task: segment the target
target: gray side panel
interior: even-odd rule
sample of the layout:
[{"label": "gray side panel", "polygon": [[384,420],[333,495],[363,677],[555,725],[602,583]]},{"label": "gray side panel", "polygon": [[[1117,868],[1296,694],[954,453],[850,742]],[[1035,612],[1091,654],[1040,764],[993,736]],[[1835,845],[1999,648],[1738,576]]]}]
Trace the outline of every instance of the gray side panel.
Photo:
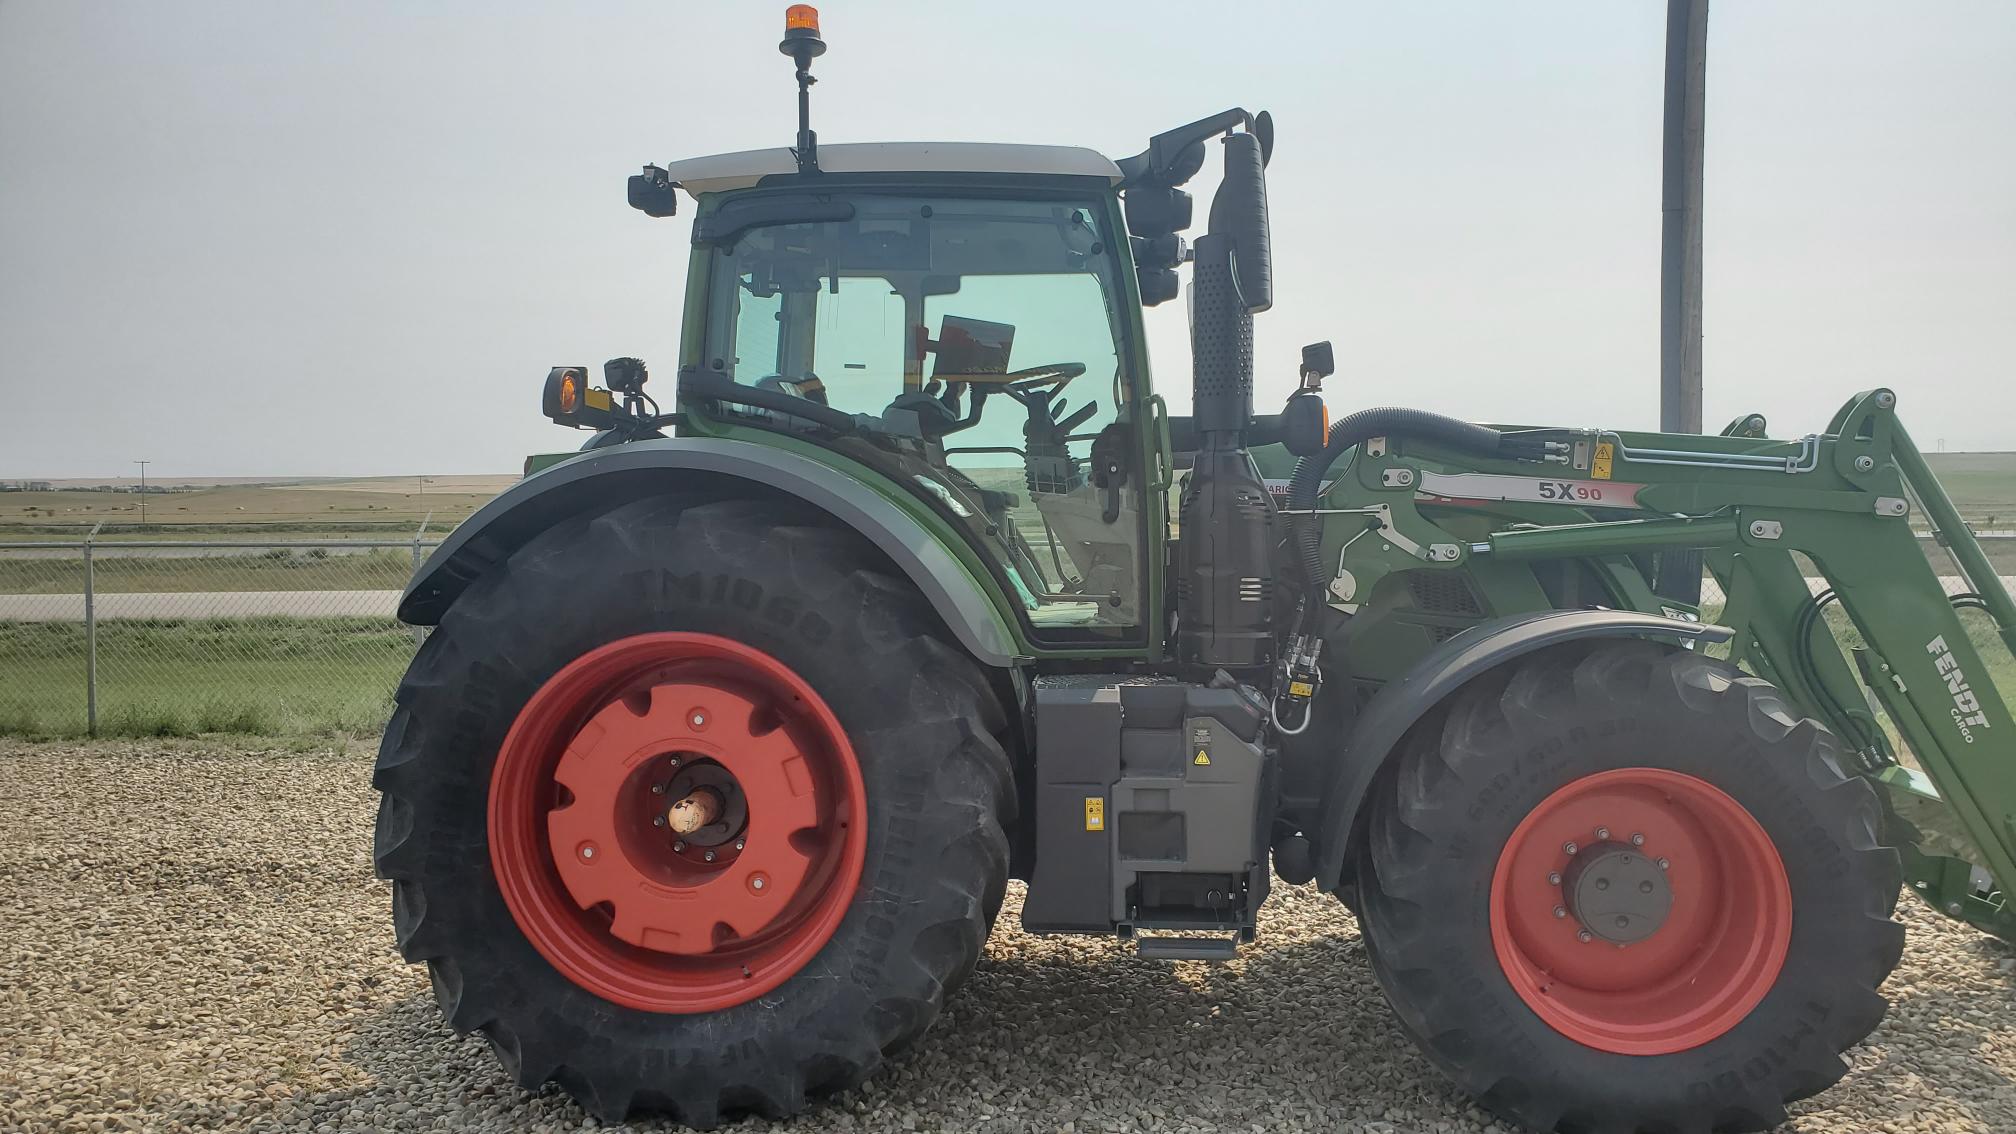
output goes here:
[{"label": "gray side panel", "polygon": [[954,556],[901,509],[865,485],[802,455],[745,442],[710,438],[648,440],[587,452],[525,479],[481,508],[429,557],[406,588],[397,611],[402,622],[433,626],[468,585],[541,531],[570,516],[602,510],[681,486],[676,474],[718,479],[728,488],[739,481],[803,499],[869,539],[916,584],[964,647],[979,661],[999,668],[1011,665],[1018,651],[1014,639],[989,599]]},{"label": "gray side panel", "polygon": [[1344,862],[1365,796],[1377,774],[1399,741],[1423,716],[1473,678],[1512,659],[1569,640],[1610,637],[1660,637],[1682,642],[1725,642],[1733,633],[1724,627],[1616,610],[1571,610],[1516,615],[1480,624],[1437,646],[1400,678],[1384,686],[1361,713],[1326,786],[1320,811],[1323,827],[1316,840],[1317,884],[1329,890],[1340,884]]}]

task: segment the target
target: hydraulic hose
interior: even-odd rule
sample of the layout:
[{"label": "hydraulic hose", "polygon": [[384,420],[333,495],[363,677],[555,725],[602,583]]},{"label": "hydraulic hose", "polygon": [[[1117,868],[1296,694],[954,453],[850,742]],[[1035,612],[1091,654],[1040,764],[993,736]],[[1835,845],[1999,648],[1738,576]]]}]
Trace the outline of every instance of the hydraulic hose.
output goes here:
[{"label": "hydraulic hose", "polygon": [[[1306,511],[1315,507],[1323,475],[1346,450],[1374,437],[1397,436],[1421,439],[1481,457],[1539,459],[1547,452],[1545,442],[1533,436],[1503,433],[1495,429],[1420,410],[1390,407],[1366,409],[1346,416],[1331,427],[1323,451],[1297,460],[1288,490],[1288,509]],[[1314,515],[1296,516],[1295,539],[1307,586],[1312,594],[1322,595],[1325,574],[1320,549],[1320,524]]]}]

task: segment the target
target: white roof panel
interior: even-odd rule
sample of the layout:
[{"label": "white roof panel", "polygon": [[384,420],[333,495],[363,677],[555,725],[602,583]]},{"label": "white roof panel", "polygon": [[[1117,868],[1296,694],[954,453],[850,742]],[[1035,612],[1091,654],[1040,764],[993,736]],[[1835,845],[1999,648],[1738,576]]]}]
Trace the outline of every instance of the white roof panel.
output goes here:
[{"label": "white roof panel", "polygon": [[[828,173],[900,172],[907,173],[969,172],[1097,176],[1117,184],[1123,175],[1111,160],[1091,149],[1063,146],[957,142],[827,143],[818,147],[819,168]],[[796,163],[788,147],[779,147],[698,157],[670,163],[665,167],[671,179],[694,195],[752,186],[766,176],[796,173]]]}]

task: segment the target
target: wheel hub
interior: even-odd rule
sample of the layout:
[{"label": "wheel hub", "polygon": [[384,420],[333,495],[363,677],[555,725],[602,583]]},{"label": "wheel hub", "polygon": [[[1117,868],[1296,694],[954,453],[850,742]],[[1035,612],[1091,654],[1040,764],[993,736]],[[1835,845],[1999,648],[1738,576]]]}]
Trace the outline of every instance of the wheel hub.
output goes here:
[{"label": "wheel hub", "polygon": [[[791,836],[817,827],[819,816],[803,754],[788,734],[765,723],[755,703],[731,690],[700,684],[664,683],[610,703],[581,727],[554,770],[553,779],[571,797],[546,815],[554,864],[571,897],[583,911],[603,907],[611,914],[610,933],[631,945],[671,954],[704,954],[729,941],[755,936],[777,919],[808,874],[812,857]],[[683,839],[655,821],[670,790],[653,792],[678,765],[689,765],[684,773],[670,775],[682,803],[699,791],[760,803],[745,826],[744,849],[723,855],[716,849],[734,834],[723,814]]]},{"label": "wheel hub", "polygon": [[1589,774],[1569,782],[1535,805],[1507,837],[1493,874],[1490,898],[1491,943],[1505,977],[1523,1002],[1559,1033],[1592,1048],[1630,1055],[1666,1054],[1705,1043],[1738,1024],[1774,985],[1791,940],[1792,899],[1784,862],[1758,820],[1726,792],[1697,777],[1660,768],[1624,767]]},{"label": "wheel hub", "polygon": [[665,786],[663,798],[672,801],[661,817],[678,853],[688,848],[719,848],[744,832],[749,816],[747,797],[731,771],[719,764],[687,755]]},{"label": "wheel hub", "polygon": [[1672,904],[1672,891],[1665,872],[1642,850],[1627,843],[1604,841],[1580,851],[1562,874],[1562,906],[1571,917],[1596,938],[1618,945],[1628,945],[1646,939],[1663,927]]},{"label": "wheel hub", "polygon": [[850,906],[865,856],[864,785],[844,728],[812,689],[780,661],[745,644],[709,635],[668,631],[618,639],[571,662],[531,696],[503,743],[492,774],[489,827],[493,875],[518,925],[541,954],[572,982],[617,1004],[659,1012],[708,1012],[760,996],[786,980],[826,944]]}]

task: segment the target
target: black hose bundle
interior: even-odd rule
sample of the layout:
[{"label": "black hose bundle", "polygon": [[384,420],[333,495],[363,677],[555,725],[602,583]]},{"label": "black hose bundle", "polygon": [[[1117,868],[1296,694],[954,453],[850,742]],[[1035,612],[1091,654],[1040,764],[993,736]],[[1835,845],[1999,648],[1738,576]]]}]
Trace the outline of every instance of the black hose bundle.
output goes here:
[{"label": "black hose bundle", "polygon": [[[1323,475],[1344,451],[1373,437],[1412,437],[1483,457],[1540,460],[1547,452],[1547,441],[1526,433],[1507,434],[1495,429],[1420,410],[1387,407],[1362,410],[1345,417],[1331,426],[1324,449],[1318,454],[1299,458],[1290,480],[1287,508],[1306,512],[1315,507]],[[1313,594],[1322,594],[1325,575],[1320,548],[1320,526],[1315,515],[1296,516],[1294,532],[1307,586]]]}]

